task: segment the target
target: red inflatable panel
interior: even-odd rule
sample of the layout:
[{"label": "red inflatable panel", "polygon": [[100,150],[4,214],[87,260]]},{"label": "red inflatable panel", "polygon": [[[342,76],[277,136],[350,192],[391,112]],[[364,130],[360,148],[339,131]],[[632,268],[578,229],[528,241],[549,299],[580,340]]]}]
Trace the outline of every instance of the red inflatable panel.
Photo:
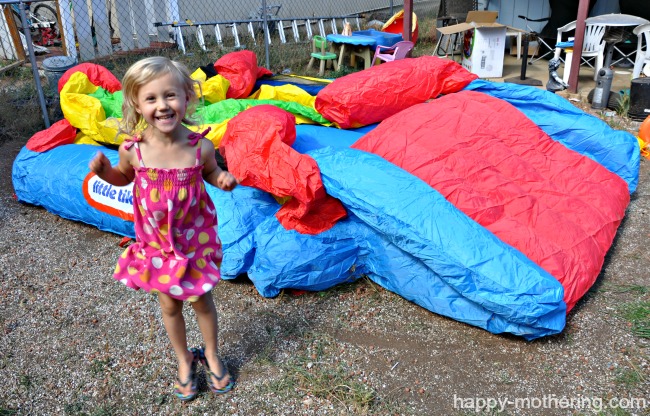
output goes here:
[{"label": "red inflatable panel", "polygon": [[316,234],[330,228],[340,219],[346,216],[346,211],[338,200],[326,194],[316,162],[309,156],[297,152],[290,147],[296,139],[295,117],[290,113],[272,105],[259,105],[246,110],[231,119],[220,143],[219,150],[226,160],[230,172],[245,185],[260,189],[279,197],[291,197],[275,215],[286,229],[294,229],[303,234]]},{"label": "red inflatable panel", "polygon": [[354,144],[355,148],[377,154],[412,173],[431,185],[460,210],[485,227],[506,243],[516,248],[560,281],[565,290],[564,298],[568,312],[593,284],[601,269],[605,255],[612,243],[629,201],[629,195],[626,182],[596,162],[568,149],[548,136],[536,125],[507,102],[478,92],[465,91],[439,98],[429,103],[417,105],[386,120]]},{"label": "red inflatable panel", "polygon": [[257,59],[255,53],[247,50],[232,52],[223,56],[214,63],[215,70],[230,82],[230,86],[226,94],[226,98],[245,98],[250,95],[258,78],[267,75],[273,75],[268,69],[257,67]]},{"label": "red inflatable panel", "polygon": [[85,73],[90,81],[95,85],[103,88],[109,92],[113,93],[122,89],[121,82],[106,68],[100,65],[89,63],[82,63],[67,70],[60,78],[58,84],[58,91],[60,92],[65,84],[73,73],[78,72]]},{"label": "red inflatable panel", "polygon": [[372,67],[366,70],[350,74],[335,80],[320,91],[317,95],[315,103],[316,110],[330,121],[335,122],[342,128],[356,128],[376,123],[413,105],[422,103],[441,94],[446,94],[459,91],[478,77],[451,60],[445,60],[431,56],[398,60]]},{"label": "red inflatable panel", "polygon": [[71,125],[67,119],[62,119],[52,125],[47,129],[38,132],[31,137],[26,144],[27,149],[36,152],[44,152],[61,145],[70,144],[74,142],[77,133],[77,129]]}]

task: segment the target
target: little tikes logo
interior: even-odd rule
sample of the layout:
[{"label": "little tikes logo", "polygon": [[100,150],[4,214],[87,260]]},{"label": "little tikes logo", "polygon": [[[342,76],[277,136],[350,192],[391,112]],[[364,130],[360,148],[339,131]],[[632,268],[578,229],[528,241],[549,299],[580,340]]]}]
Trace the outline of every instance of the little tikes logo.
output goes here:
[{"label": "little tikes logo", "polygon": [[133,183],[120,187],[114,186],[102,180],[98,176],[91,172],[85,178],[83,184],[83,194],[88,204],[98,210],[128,221],[133,221]]}]

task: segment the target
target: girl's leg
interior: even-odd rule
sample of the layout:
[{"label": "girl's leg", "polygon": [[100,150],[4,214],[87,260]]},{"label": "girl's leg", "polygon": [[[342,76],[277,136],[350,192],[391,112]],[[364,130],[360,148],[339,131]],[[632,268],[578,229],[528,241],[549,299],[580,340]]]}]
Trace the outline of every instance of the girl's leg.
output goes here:
[{"label": "girl's leg", "polygon": [[218,376],[226,376],[219,380],[215,377],[212,377],[212,382],[215,387],[219,389],[226,387],[231,379],[230,375],[218,356],[218,318],[216,308],[211,293],[206,293],[199,298],[196,302],[191,303],[197,316],[198,325],[203,336],[205,344],[205,356],[211,371]]},{"label": "girl's leg", "polygon": [[[183,383],[190,378],[193,355],[187,348],[186,331],[185,321],[182,312],[183,302],[161,293],[158,295],[161,308],[164,325],[178,361],[178,380]],[[179,386],[180,393],[185,394],[191,393],[191,382],[184,387]]]}]

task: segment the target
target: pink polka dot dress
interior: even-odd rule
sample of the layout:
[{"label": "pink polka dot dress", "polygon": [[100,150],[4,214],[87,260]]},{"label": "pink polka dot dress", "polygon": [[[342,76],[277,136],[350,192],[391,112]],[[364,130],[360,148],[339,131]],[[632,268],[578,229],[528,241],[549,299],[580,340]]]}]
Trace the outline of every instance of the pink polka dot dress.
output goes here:
[{"label": "pink polka dot dress", "polygon": [[[146,168],[144,164],[136,138],[132,139],[140,165],[135,171],[134,186],[134,218],[136,241],[127,248],[120,257],[113,276],[130,288],[164,293],[175,299],[195,301],[202,295],[210,291],[220,279],[219,267],[222,259],[221,243],[217,233],[217,219],[215,207],[205,189],[200,162],[200,145],[198,146],[195,166],[179,169]],[[190,137],[190,145],[195,146],[203,135],[193,133]]]}]

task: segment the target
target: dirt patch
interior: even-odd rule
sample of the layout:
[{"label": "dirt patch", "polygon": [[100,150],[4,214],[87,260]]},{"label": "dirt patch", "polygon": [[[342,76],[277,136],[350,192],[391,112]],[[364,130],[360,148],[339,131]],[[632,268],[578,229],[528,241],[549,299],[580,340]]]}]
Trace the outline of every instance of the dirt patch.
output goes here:
[{"label": "dirt patch", "polygon": [[[176,369],[155,298],[144,293],[127,290],[110,278],[120,247],[121,237],[57,217],[40,208],[20,204],[12,198],[11,166],[26,139],[13,137],[0,145],[0,334],[0,414],[40,414],[182,414],[297,415],[365,414],[380,415],[467,415],[491,399],[504,402],[502,414],[539,415],[592,414],[650,414],[649,340],[633,334],[634,325],[624,311],[649,301],[650,233],[647,220],[650,209],[650,162],[642,158],[639,184],[596,284],[571,312],[564,332],[529,343],[515,336],[501,336],[433,314],[364,279],[320,293],[295,295],[288,291],[274,299],[262,298],[246,278],[220,283],[214,291],[220,315],[221,354],[240,383],[232,393],[221,398],[211,395],[203,382],[198,399],[183,405],[171,395]],[[200,334],[188,309],[190,346],[200,344]],[[628,406],[624,411],[610,407],[617,404]]]}]

